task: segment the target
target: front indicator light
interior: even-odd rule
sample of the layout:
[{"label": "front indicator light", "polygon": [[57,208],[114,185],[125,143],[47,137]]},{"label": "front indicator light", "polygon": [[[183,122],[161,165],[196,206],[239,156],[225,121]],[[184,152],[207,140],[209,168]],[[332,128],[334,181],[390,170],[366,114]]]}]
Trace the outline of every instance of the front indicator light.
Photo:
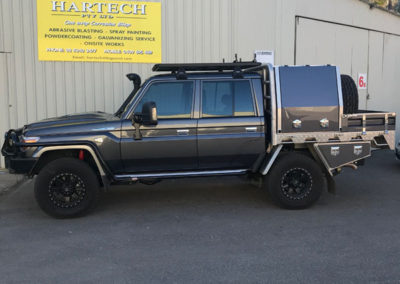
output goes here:
[{"label": "front indicator light", "polygon": [[22,139],[23,143],[29,144],[32,143],[37,143],[40,139],[40,137],[23,137]]}]

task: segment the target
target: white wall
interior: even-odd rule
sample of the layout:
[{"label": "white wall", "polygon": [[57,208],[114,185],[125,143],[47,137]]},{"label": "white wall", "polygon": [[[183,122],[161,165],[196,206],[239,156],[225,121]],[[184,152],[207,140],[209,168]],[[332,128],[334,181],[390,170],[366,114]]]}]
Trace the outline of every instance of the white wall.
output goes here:
[{"label": "white wall", "polygon": [[[368,66],[380,65],[380,68],[369,69],[371,99],[367,102],[365,92],[362,101],[368,108],[379,107],[400,110],[397,98],[396,80],[398,76],[399,56],[394,56],[400,49],[398,38],[392,34],[400,35],[400,18],[377,9],[370,9],[368,5],[357,0],[162,0],[162,14],[163,62],[219,62],[224,58],[228,61],[233,60],[235,52],[244,60],[251,60],[254,50],[263,49],[275,50],[277,64],[295,64],[295,54],[297,63],[310,63],[314,58],[313,54],[318,53],[319,63],[337,64],[348,73],[354,74]],[[138,73],[144,78],[151,74],[151,64],[47,62],[39,62],[37,56],[37,47],[36,0],[0,0],[0,109],[1,113],[0,132],[0,144],[4,132],[10,128],[20,127],[27,123],[49,117],[78,112],[99,110],[109,112],[115,111],[132,89],[131,83],[125,78],[125,74],[132,72]],[[359,31],[336,24],[342,24],[364,28]],[[328,29],[336,38],[324,34]],[[352,54],[357,54],[357,58],[346,59]],[[314,19],[328,21],[336,23],[323,23]],[[382,81],[371,79],[380,76]],[[371,32],[366,30],[376,30],[380,32]],[[314,32],[322,37],[313,36]],[[383,49],[379,46],[385,44]],[[295,53],[295,45],[298,49]]]}]

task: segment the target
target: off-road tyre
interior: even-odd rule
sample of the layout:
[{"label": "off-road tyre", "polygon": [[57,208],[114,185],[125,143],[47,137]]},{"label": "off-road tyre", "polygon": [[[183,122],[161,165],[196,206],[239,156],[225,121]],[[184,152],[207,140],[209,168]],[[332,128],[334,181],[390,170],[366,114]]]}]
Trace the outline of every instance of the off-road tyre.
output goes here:
[{"label": "off-road tyre", "polygon": [[357,88],[356,84],[351,76],[347,75],[341,75],[342,94],[343,98],[343,110],[344,114],[348,114],[357,113],[358,111],[359,97]]},{"label": "off-road tyre", "polygon": [[312,206],[320,197],[323,191],[327,189],[327,184],[325,176],[320,166],[309,156],[305,154],[292,152],[290,153],[281,153],[277,160],[266,177],[266,188],[273,202],[282,208],[291,209],[303,209]]},{"label": "off-road tyre", "polygon": [[41,169],[35,181],[34,191],[36,200],[40,208],[47,214],[56,218],[72,218],[82,216],[90,212],[96,206],[99,196],[99,183],[96,175],[92,168],[85,162],[74,158],[59,158],[51,162]]}]

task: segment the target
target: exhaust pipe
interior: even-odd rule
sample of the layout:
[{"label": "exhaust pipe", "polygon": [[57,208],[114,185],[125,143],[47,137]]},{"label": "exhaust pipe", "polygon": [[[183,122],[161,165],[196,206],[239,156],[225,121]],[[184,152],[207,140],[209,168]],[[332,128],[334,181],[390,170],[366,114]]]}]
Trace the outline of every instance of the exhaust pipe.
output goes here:
[{"label": "exhaust pipe", "polygon": [[351,164],[347,164],[342,166],[345,167],[349,167],[353,169],[353,170],[357,170],[358,168],[358,166],[353,163]]}]

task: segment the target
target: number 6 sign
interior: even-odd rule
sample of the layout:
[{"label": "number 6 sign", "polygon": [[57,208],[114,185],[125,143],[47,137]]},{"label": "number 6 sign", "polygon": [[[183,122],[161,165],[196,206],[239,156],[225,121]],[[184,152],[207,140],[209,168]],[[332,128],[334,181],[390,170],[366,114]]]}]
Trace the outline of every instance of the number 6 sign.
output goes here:
[{"label": "number 6 sign", "polygon": [[358,84],[357,82],[358,88],[359,90],[366,89],[367,89],[367,74],[358,74]]}]

